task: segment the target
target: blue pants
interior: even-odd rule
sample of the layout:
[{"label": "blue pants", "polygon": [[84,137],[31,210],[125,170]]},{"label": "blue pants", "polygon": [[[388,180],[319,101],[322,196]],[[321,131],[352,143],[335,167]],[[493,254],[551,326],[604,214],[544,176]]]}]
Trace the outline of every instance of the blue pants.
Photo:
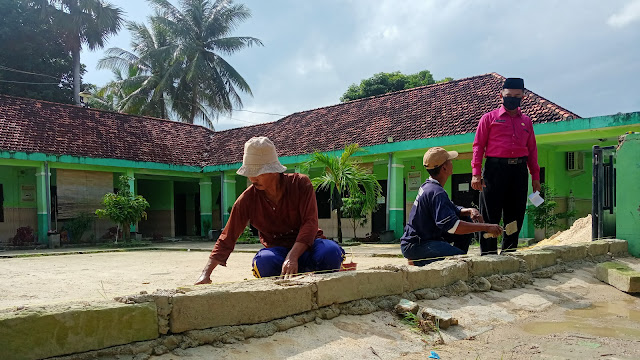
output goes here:
[{"label": "blue pants", "polygon": [[[466,254],[473,234],[457,235],[445,234],[445,238],[441,241],[433,240],[422,241],[421,243],[403,243],[401,246],[401,250],[404,257],[410,260],[414,260],[413,264],[417,266],[424,266],[428,264],[439,260],[443,260],[443,257]],[[429,259],[427,260],[416,260],[418,259]]]},{"label": "blue pants", "polygon": [[[323,239],[316,239],[312,247],[303,253],[298,260],[298,273],[328,270],[339,270],[345,258],[345,252],[337,243],[331,240]],[[270,248],[264,248],[258,251],[253,260],[253,275],[258,278],[265,277],[269,277],[281,275],[283,263],[291,248],[284,247],[274,247]]]}]

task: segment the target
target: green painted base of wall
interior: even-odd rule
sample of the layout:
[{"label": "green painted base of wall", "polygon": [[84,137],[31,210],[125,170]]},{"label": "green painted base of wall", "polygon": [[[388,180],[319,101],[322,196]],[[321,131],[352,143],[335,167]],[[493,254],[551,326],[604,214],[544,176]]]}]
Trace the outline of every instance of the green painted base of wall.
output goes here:
[{"label": "green painted base of wall", "polygon": [[[210,214],[201,214],[200,216],[201,232],[200,236],[208,236],[207,232],[212,229],[212,215]],[[205,223],[209,223],[206,226]]]},{"label": "green painted base of wall", "polygon": [[404,221],[403,210],[391,210],[389,215],[390,219],[390,225],[389,230],[394,231],[394,238],[399,239],[402,237],[404,229]]},{"label": "green painted base of wall", "polygon": [[37,232],[38,242],[42,244],[48,244],[48,222],[47,215],[45,214],[39,214],[37,215],[38,227]]}]

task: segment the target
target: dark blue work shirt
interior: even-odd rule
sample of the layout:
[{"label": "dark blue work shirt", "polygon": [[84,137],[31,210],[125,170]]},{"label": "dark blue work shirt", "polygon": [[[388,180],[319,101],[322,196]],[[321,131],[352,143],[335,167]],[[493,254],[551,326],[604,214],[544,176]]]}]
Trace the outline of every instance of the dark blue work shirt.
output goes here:
[{"label": "dark blue work shirt", "polygon": [[457,206],[451,201],[443,188],[436,180],[429,178],[425,182],[419,189],[418,194],[411,210],[408,222],[404,229],[404,233],[401,239],[401,243],[417,243],[432,240],[443,241],[443,234],[453,228],[459,219],[462,207]]}]

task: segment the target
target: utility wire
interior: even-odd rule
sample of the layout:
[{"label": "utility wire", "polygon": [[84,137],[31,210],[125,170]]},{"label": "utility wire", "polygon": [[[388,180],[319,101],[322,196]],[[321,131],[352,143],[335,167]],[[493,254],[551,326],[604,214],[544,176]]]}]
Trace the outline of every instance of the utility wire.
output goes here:
[{"label": "utility wire", "polygon": [[286,116],[286,115],[274,113],[263,112],[247,110],[243,109],[233,109],[233,111],[240,111],[253,113],[260,114],[270,115],[277,116]]},{"label": "utility wire", "polygon": [[25,84],[42,85],[58,85],[61,83],[48,83],[30,82],[17,81],[7,80],[0,80],[0,82],[11,83]]},{"label": "utility wire", "polygon": [[41,76],[43,76],[51,78],[58,80],[58,78],[53,76],[44,74],[31,72],[15,69],[0,65],[0,70],[10,71],[27,74]]}]

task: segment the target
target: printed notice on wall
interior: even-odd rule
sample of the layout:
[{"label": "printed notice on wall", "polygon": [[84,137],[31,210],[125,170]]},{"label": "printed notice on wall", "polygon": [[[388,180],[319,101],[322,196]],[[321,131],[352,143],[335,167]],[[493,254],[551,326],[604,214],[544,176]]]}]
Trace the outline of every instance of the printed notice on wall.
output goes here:
[{"label": "printed notice on wall", "polygon": [[24,202],[31,202],[35,201],[35,185],[21,185],[21,201]]},{"label": "printed notice on wall", "polygon": [[419,172],[409,172],[408,175],[407,185],[408,187],[407,191],[416,191],[419,189],[422,182],[421,179],[421,172],[417,171]]}]

